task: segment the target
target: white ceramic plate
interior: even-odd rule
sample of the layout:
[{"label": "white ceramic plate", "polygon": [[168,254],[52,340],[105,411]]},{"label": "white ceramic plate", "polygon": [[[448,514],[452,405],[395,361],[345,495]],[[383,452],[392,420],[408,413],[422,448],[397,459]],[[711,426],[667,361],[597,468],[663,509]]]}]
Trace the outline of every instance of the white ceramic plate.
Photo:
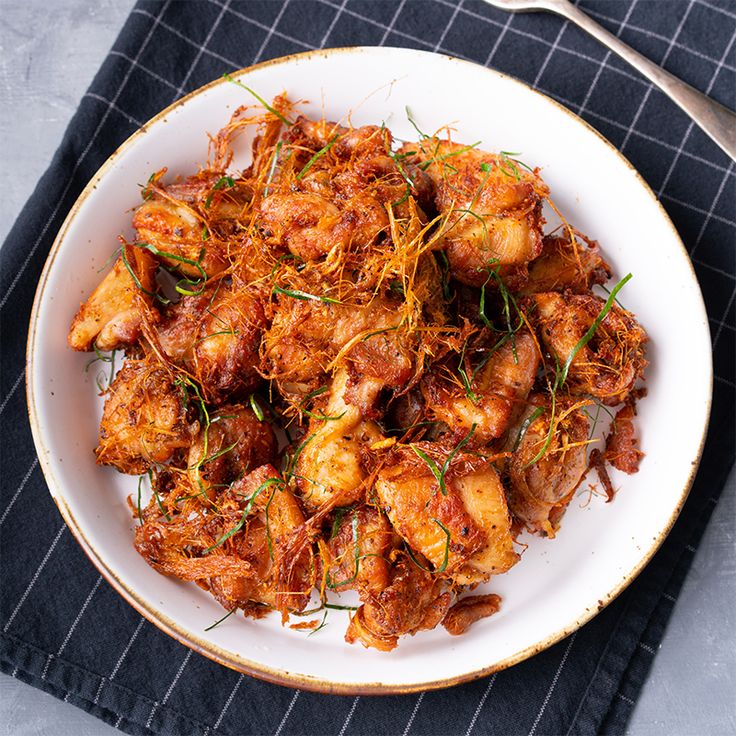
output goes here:
[{"label": "white ceramic plate", "polygon": [[[575,226],[600,242],[618,277],[632,270],[634,278],[620,296],[649,332],[648,398],[641,402],[639,421],[646,458],[636,476],[613,475],[619,491],[613,503],[572,501],[556,540],[532,538],[520,564],[485,587],[504,596],[501,613],[475,624],[464,637],[450,637],[443,628],[403,639],[395,652],[379,653],[343,642],[347,613],[332,612],[327,626],[313,637],[280,626],[277,615],[257,622],[233,616],[210,632],[203,631],[224,613],[211,597],[195,586],[158,575],[132,548],[132,519],[124,499],[135,490],[136,480],[95,465],[93,453],[101,408],[92,374],[83,373],[88,356],[72,353],[65,341],[72,316],[102,276],[97,272],[117,245],[116,236],[130,233],[130,209],[140,201],[139,184],[164,165],[171,174],[187,174],[207,159],[207,133],[221,129],[237,105],[254,103],[237,85],[217,81],[159,114],[111,157],[84,190],[59,233],[42,276],[32,316],[28,350],[28,399],[34,437],[49,488],[71,530],[99,570],[131,604],[158,626],[192,648],[227,665],[276,682],[332,692],[402,692],[446,686],[506,667],[546,648],[590,619],[635,577],[664,539],[686,498],[700,455],[709,412],[712,372],[708,324],[702,298],[688,258],[675,229],[651,191],[626,160],[595,131],[564,108],[509,77],[448,57],[406,49],[360,48],[302,54],[258,65],[234,75],[268,99],[285,90],[292,98],[308,100],[304,111],[336,120],[351,112],[353,125],[384,121],[398,137],[415,138],[404,111],[407,104],[426,131],[453,121],[460,141],[482,140],[482,148],[523,152],[524,161],[540,166],[557,205]],[[241,140],[236,169],[247,159],[248,140]]]}]

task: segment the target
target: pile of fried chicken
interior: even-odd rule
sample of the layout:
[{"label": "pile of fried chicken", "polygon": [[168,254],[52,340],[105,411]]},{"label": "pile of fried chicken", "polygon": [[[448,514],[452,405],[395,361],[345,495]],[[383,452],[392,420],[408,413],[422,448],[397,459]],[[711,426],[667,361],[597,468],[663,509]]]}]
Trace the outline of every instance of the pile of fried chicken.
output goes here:
[{"label": "pile of fried chicken", "polygon": [[[499,596],[467,594],[520,561],[516,539],[522,530],[554,538],[563,514],[591,466],[611,497],[613,492],[606,466],[636,473],[641,455],[633,421],[645,360],[646,333],[615,298],[625,278],[606,295],[592,293],[613,275],[597,246],[566,223],[545,235],[544,203],[555,209],[540,174],[508,153],[493,154],[453,141],[449,128],[399,145],[385,125],[357,127],[303,117],[289,100],[280,96],[264,109],[242,107],[211,141],[209,162],[197,174],[173,180],[164,169],[150,176],[133,216],[134,239],[123,239],[112,268],[74,317],[69,345],[110,363],[110,351],[124,351],[125,360],[106,386],[96,462],[142,478],[128,501],[136,521],[135,548],[157,572],[199,584],[226,609],[257,618],[277,610],[284,621],[327,608],[352,608],[345,639],[384,651],[394,649],[400,637],[442,624],[454,635],[499,609]],[[251,164],[239,175],[231,171],[234,140],[255,130]],[[606,439],[592,440],[601,412],[613,418]],[[360,606],[337,606],[334,594],[356,590]],[[313,630],[318,621],[304,619],[293,628]]]}]

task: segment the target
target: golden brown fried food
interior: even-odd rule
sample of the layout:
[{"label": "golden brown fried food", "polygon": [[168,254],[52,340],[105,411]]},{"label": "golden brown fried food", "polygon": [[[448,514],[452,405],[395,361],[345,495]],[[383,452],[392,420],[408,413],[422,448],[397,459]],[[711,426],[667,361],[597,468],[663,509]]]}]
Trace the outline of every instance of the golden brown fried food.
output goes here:
[{"label": "golden brown fried food", "polygon": [[136,231],[139,242],[151,245],[168,267],[194,279],[200,278],[203,272],[208,276],[212,276],[226,269],[227,261],[219,243],[212,237],[206,238],[205,222],[195,203],[196,199],[205,197],[215,184],[211,177],[193,177],[186,189],[171,187],[171,193],[163,186],[149,190],[149,197],[139,206],[134,215],[132,224]]},{"label": "golden brown fried food", "polygon": [[352,373],[361,377],[377,379],[377,387],[403,388],[411,379],[415,371],[414,348],[415,339],[406,339],[397,329],[401,319],[390,299],[377,297],[364,307],[298,299],[283,295],[278,298],[271,327],[265,331],[263,343],[263,357],[269,376],[275,380],[282,393],[295,396],[300,402],[308,393],[325,384],[325,378],[330,365],[341,354],[343,364],[350,365]]},{"label": "golden brown fried food", "polygon": [[500,609],[501,597],[495,594],[467,596],[453,605],[441,623],[451,635],[456,636],[464,634],[471,625],[477,621],[495,614]]},{"label": "golden brown fried food", "polygon": [[347,371],[341,370],[333,379],[326,406],[310,419],[308,433],[302,442],[302,447],[296,462],[296,481],[304,504],[311,509],[317,509],[332,501],[341,506],[363,501],[366,491],[365,482],[368,476],[362,457],[362,451],[384,438],[379,427],[373,422],[364,418],[357,406],[345,403],[344,396],[349,379]]},{"label": "golden brown fried food", "polygon": [[[386,125],[354,127],[295,115],[294,105],[281,95],[262,115],[242,106],[210,143],[210,162],[191,176],[164,183],[165,168],[151,175],[133,219],[137,242],[123,246],[122,256],[74,318],[68,341],[77,350],[125,348],[128,357],[107,392],[96,453],[98,462],[151,478],[150,501],[128,499],[139,524],[134,537],[137,551],[160,573],[195,582],[226,608],[257,618],[276,610],[285,625],[291,615],[313,609],[310,596],[327,606],[330,596],[353,590],[360,600],[344,639],[387,652],[404,636],[442,624],[454,636],[500,609],[496,594],[464,595],[518,563],[514,540],[521,529],[554,537],[569,502],[589,468],[595,468],[611,500],[613,492],[606,465],[635,473],[641,457],[634,427],[634,400],[640,397],[646,335],[631,314],[596,297],[591,289],[612,275],[597,245],[564,221],[539,174],[512,157],[428,136],[397,148]],[[597,440],[585,407],[624,404],[615,417],[604,451],[588,447]],[[233,138],[247,130],[252,141],[252,162],[239,174],[230,171]],[[542,234],[544,200],[564,222],[558,234]],[[316,620],[291,625],[318,632]]]},{"label": "golden brown fried food", "polygon": [[[503,573],[516,563],[518,556],[513,549],[510,518],[500,479],[491,464],[470,456],[456,454],[443,476],[442,484],[435,477],[428,462],[410,447],[403,447],[393,451],[377,475],[375,490],[381,505],[395,529],[413,550],[430,562],[432,570],[460,584],[472,584],[485,581],[492,575]],[[434,443],[423,442],[414,446],[427,457],[431,457],[436,467],[442,468],[450,455],[449,451]]]},{"label": "golden brown fried food", "polygon": [[443,220],[440,243],[446,252],[454,278],[465,284],[481,286],[487,279],[489,269],[500,265],[502,277],[510,283],[524,279],[527,264],[541,253],[542,245],[542,202],[549,190],[536,173],[526,171],[506,156],[487,153],[476,148],[435,138],[428,138],[417,144],[406,144],[401,150],[401,154],[409,154],[409,160],[419,164],[428,174],[435,186],[435,204]]},{"label": "golden brown fried food", "polygon": [[571,240],[569,232],[562,235],[550,235],[543,239],[542,253],[529,264],[528,280],[519,293],[524,294],[539,293],[553,291],[571,291],[575,293],[587,293],[593,285],[605,283],[612,275],[611,268],[601,256],[599,247],[596,242],[585,239],[585,245],[581,245],[577,240]]},{"label": "golden brown fried food", "polygon": [[573,394],[588,394],[601,400],[607,405],[614,406],[624,401],[647,364],[644,354],[644,346],[647,340],[646,334],[629,312],[615,305],[607,313],[588,342],[574,352],[576,348],[605,306],[603,300],[594,295],[563,294],[548,292],[529,297],[533,308],[530,316],[542,341],[558,364],[562,367],[572,354],[566,385]]},{"label": "golden brown fried food", "polygon": [[606,439],[606,445],[604,454],[605,460],[617,469],[628,474],[637,473],[643,454],[639,448],[639,443],[634,422],[636,414],[635,402],[632,397],[629,397],[623,407],[617,411]]},{"label": "golden brown fried food", "polygon": [[198,336],[193,347],[193,373],[207,394],[214,402],[219,403],[228,398],[243,396],[255,389],[261,381],[259,373],[261,335],[266,324],[265,313],[259,296],[241,284],[235,282],[218,289],[206,310],[199,325]]},{"label": "golden brown fried food", "polygon": [[508,481],[508,503],[514,515],[531,531],[554,537],[561,517],[587,470],[587,452],[589,429],[589,421],[580,404],[559,407],[553,417],[548,400],[539,394],[530,397],[530,405],[520,418],[518,426],[509,432],[509,446],[514,450],[506,466]]},{"label": "golden brown fried food", "polygon": [[209,424],[204,425],[189,447],[187,467],[193,487],[202,489],[211,499],[218,489],[230,485],[243,475],[251,472],[257,467],[273,463],[276,459],[277,441],[269,422],[259,420],[251,408],[238,405],[226,405],[209,415]]},{"label": "golden brown fried food", "polygon": [[112,383],[106,399],[100,426],[99,444],[95,451],[98,464],[114,466],[123,473],[136,474],[145,473],[153,463],[164,463],[171,459],[175,451],[189,446],[198,429],[198,424],[188,420],[183,394],[170,373],[151,359],[129,360],[125,362]]},{"label": "golden brown fried food", "polygon": [[[303,523],[304,518],[298,505],[278,473],[271,465],[264,465],[238,480],[226,491],[203,503],[198,501],[201,496],[182,493],[188,486],[177,483],[168,491],[159,489],[157,503],[152,499],[141,526],[136,529],[136,548],[149,564],[161,572],[186,580],[194,580],[210,591],[225,608],[241,607],[247,612],[259,610],[251,604],[264,604],[280,610],[302,610],[308,601],[308,593],[313,584],[310,571],[311,555],[309,551],[292,566],[291,586],[287,591],[280,588],[272,574],[277,567],[278,541]],[[207,513],[211,504],[217,514]]]},{"label": "golden brown fried food", "polygon": [[444,422],[458,441],[474,428],[471,443],[484,445],[503,435],[514,418],[524,407],[524,402],[535,381],[540,362],[536,344],[528,331],[523,330],[505,341],[492,353],[487,349],[482,352],[481,364],[465,371],[469,379],[468,386],[463,385],[456,376],[452,382],[446,378],[448,371],[428,374],[421,382],[427,417]]},{"label": "golden brown fried food", "polygon": [[390,585],[391,562],[390,554],[393,549],[397,548],[400,540],[385,515],[372,506],[360,506],[351,510],[338,510],[330,535],[328,545],[330,560],[326,581],[327,587],[338,592],[354,589],[360,592],[378,594]]},{"label": "golden brown fried food", "polygon": [[390,569],[391,583],[379,592],[367,592],[364,596],[364,602],[350,621],[345,637],[348,643],[360,642],[366,647],[371,647],[384,651],[390,651],[396,647],[400,636],[414,634],[421,630],[434,628],[444,618],[452,600],[442,581],[421,569],[405,556],[400,555]]},{"label": "golden brown fried food", "polygon": [[140,336],[146,308],[151,306],[152,298],[147,292],[152,292],[157,264],[149,253],[141,249],[125,245],[124,250],[128,264],[145,291],[139,289],[121,255],[116,260],[113,267],[79,310],[72,323],[68,337],[69,344],[74,350],[89,351],[95,346],[98,350],[107,351],[134,344]]}]

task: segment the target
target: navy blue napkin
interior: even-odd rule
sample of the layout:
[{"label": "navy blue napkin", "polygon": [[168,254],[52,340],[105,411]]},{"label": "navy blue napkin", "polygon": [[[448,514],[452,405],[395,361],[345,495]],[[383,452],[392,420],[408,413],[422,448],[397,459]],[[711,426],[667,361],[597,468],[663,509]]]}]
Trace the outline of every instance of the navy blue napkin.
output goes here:
[{"label": "navy blue napkin", "polygon": [[[58,151],[2,248],[0,412],[2,416],[0,516],[0,668],[133,734],[335,734],[618,734],[624,731],[699,540],[733,462],[736,257],[734,165],[690,120],[632,70],[574,27],[551,15],[508,15],[473,0],[332,0],[167,2],[140,0],[72,120]],[[547,651],[502,673],[444,691],[393,697],[340,697],[298,692],[240,675],[187,650],[146,622],[103,581],[68,531],[48,494],[31,441],[24,396],[26,326],[38,277],[55,234],[83,186],[111,152],[142,123],[181,95],[229,71],[262,60],[318,47],[375,44],[406,46],[444,52],[491,66],[528,82],[576,112],[607,136],[636,166],[662,200],[687,245],[705,297],[712,332],[716,377],[711,427],[699,474],[682,515],[661,550],[639,578],[591,623]],[[736,108],[736,8],[728,0],[649,2],[586,0],[580,6],[626,42],[722,103]]]}]

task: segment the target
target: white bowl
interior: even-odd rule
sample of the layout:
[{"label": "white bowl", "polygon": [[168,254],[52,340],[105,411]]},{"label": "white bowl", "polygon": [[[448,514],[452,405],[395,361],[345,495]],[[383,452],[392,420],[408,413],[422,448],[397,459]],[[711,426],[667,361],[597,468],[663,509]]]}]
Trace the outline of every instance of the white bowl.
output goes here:
[{"label": "white bowl", "polygon": [[[429,131],[453,122],[460,142],[482,140],[482,148],[523,152],[523,160],[541,167],[556,204],[576,227],[599,241],[618,278],[631,270],[635,277],[620,296],[649,332],[648,398],[641,402],[638,423],[646,456],[637,475],[612,474],[619,490],[613,503],[573,501],[554,540],[532,538],[520,564],[485,587],[504,596],[501,612],[474,625],[465,636],[452,637],[442,628],[403,639],[395,652],[381,653],[342,641],[348,614],[332,611],[327,626],[314,636],[281,627],[277,615],[258,622],[233,616],[213,630],[204,630],[224,613],[212,598],[194,585],[160,576],[132,549],[133,520],[124,499],[136,489],[136,480],[95,464],[93,453],[101,408],[92,373],[83,372],[89,356],[72,353],[65,340],[72,315],[101,278],[99,270],[115,247],[118,234],[130,234],[130,209],[140,201],[139,187],[153,171],[167,165],[170,174],[186,174],[207,160],[207,133],[221,129],[237,106],[254,102],[241,87],[222,81],[211,83],[163,111],[121,146],[87,185],[58,234],[39,284],[33,311],[28,346],[28,402],[34,438],[49,489],[72,532],[104,576],[141,613],[167,633],[206,656],[264,679],[309,689],[344,693],[403,692],[447,686],[504,668],[546,648],[585,623],[629,584],[661,544],[684,502],[697,467],[708,420],[712,382],[709,330],[703,301],[688,257],[670,220],[648,186],[626,160],[601,136],[565,108],[507,76],[455,59],[412,49],[358,48],[311,52],[272,61],[233,74],[268,100],[285,90],[292,99],[306,99],[305,113],[352,121],[356,125],[384,121],[400,139],[416,137],[404,111],[407,104],[421,127]],[[239,142],[235,169],[247,159],[248,139]]]}]

